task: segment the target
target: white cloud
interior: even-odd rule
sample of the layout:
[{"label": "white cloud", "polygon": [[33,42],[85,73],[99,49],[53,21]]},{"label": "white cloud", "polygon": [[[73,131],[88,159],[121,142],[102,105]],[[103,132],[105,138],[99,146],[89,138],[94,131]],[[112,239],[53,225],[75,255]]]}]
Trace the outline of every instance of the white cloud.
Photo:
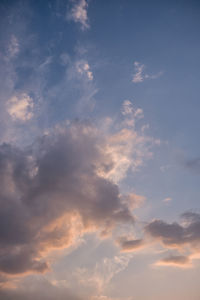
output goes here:
[{"label": "white cloud", "polygon": [[[103,151],[110,157],[112,163],[112,167],[106,166],[106,161],[104,168],[100,167],[98,170],[98,174],[115,182],[118,182],[125,178],[127,171],[131,169],[135,171],[141,166],[143,165],[145,159],[148,159],[152,157],[151,149],[153,145],[158,144],[160,141],[146,135],[142,132],[142,127],[136,128],[135,127],[136,122],[143,117],[143,113],[142,109],[138,108],[134,108],[132,104],[129,100],[125,100],[122,106],[121,112],[125,119],[121,122],[117,121],[118,130],[107,135],[106,143],[103,147]],[[110,128],[113,124],[109,121]]]},{"label": "white cloud", "polygon": [[13,120],[26,121],[30,120],[33,116],[33,111],[32,111],[34,106],[32,98],[25,93],[24,93],[19,96],[14,96],[9,99],[7,103],[7,110],[9,114]]},{"label": "white cloud", "polygon": [[92,81],[93,79],[93,74],[87,61],[83,60],[80,60],[76,62],[76,69],[78,73],[84,76],[85,75],[88,80]]},{"label": "white cloud", "polygon": [[146,73],[145,72],[145,65],[140,63],[136,61],[134,63],[134,68],[135,72],[133,76],[132,82],[135,83],[143,82],[146,79],[155,79],[161,76],[163,73],[162,71],[155,74],[150,75]]},{"label": "white cloud", "polygon": [[124,117],[124,124],[126,124],[128,126],[134,127],[136,122],[138,119],[142,119],[144,117],[143,112],[144,111],[140,108],[134,108],[134,107],[131,101],[127,100],[125,100],[122,105],[122,109],[121,110],[122,114]]},{"label": "white cloud", "polygon": [[172,198],[170,197],[165,197],[167,198],[163,199],[163,202],[168,203],[172,201]]},{"label": "white cloud", "polygon": [[135,83],[142,82],[144,79],[143,71],[144,71],[145,66],[136,61],[135,63],[134,61],[135,73],[132,80]]},{"label": "white cloud", "polygon": [[81,29],[84,30],[88,29],[89,27],[88,21],[88,17],[87,12],[88,4],[86,0],[81,0],[77,1],[73,1],[74,4],[70,12],[67,17],[68,17],[69,20],[73,20],[74,22],[82,24],[81,25]]}]

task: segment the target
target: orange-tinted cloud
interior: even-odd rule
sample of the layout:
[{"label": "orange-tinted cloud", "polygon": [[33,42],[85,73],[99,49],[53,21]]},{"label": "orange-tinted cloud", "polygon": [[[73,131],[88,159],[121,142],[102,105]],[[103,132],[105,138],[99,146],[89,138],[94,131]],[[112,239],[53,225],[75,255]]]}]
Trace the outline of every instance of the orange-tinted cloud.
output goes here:
[{"label": "orange-tinted cloud", "polygon": [[166,257],[157,262],[155,265],[160,266],[169,266],[185,268],[191,267],[191,263],[189,258],[188,256],[178,255],[173,255]]},{"label": "orange-tinted cloud", "polygon": [[[116,184],[98,173],[99,168],[107,161],[112,161],[111,155],[102,151],[105,142],[96,128],[89,124],[77,122],[66,128],[60,127],[39,139],[28,149],[24,150],[5,144],[0,146],[0,203],[1,207],[0,216],[0,244],[1,248],[0,263],[0,273],[9,275],[24,274],[31,272],[45,272],[50,268],[45,258],[45,253],[52,249],[62,248],[71,246],[76,240],[76,238],[89,231],[98,231],[105,235],[110,233],[120,222],[134,224],[134,219],[129,202],[124,200]],[[107,167],[107,172],[114,167],[112,163]]]}]

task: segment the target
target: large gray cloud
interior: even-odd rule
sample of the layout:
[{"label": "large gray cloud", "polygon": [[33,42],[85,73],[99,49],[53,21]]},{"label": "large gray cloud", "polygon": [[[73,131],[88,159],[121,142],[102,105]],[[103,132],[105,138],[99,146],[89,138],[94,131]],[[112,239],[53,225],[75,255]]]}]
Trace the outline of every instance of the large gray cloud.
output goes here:
[{"label": "large gray cloud", "polygon": [[113,166],[111,155],[103,153],[104,139],[91,124],[75,122],[71,126],[58,128],[39,139],[30,147],[24,150],[6,144],[0,145],[0,203],[1,207],[0,216],[0,271],[4,274],[23,274],[29,272],[43,272],[49,269],[44,253],[52,248],[67,247],[71,245],[77,236],[92,230],[97,230],[104,234],[109,234],[116,225],[121,222],[134,222],[134,218],[129,207],[120,194],[118,186],[109,180],[99,175],[99,170],[109,171]]}]

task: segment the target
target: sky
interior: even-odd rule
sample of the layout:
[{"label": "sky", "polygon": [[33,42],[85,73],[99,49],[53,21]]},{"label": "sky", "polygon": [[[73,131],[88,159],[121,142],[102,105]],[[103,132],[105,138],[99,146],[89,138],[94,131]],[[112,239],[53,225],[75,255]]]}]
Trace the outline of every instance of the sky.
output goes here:
[{"label": "sky", "polygon": [[199,280],[200,276],[200,138],[200,98],[200,1],[172,0],[45,0],[0,0],[0,300],[9,300],[199,300],[200,294]]}]

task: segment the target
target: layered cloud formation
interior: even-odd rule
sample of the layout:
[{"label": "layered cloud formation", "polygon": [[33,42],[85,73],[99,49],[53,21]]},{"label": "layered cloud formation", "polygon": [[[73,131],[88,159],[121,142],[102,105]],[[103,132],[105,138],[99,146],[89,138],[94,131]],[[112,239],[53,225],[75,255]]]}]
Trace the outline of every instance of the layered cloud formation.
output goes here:
[{"label": "layered cloud formation", "polygon": [[[132,194],[124,196],[120,193],[119,188],[115,181],[118,177],[119,168],[124,166],[124,161],[116,160],[119,155],[119,149],[129,163],[125,165],[124,174],[135,160],[137,161],[137,154],[140,158],[141,145],[145,146],[145,137],[139,137],[136,132],[131,136],[129,132],[129,140],[125,143],[129,129],[123,130],[118,133],[103,136],[101,131],[88,122],[73,122],[69,125],[58,126],[37,140],[29,147],[22,149],[3,143],[0,148],[1,205],[0,226],[0,241],[1,247],[0,272],[7,275],[26,274],[30,272],[42,273],[50,269],[49,263],[45,259],[46,253],[53,249],[66,248],[74,244],[77,238],[88,232],[99,232],[101,236],[109,235],[116,226],[121,223],[134,224],[132,209],[137,206],[142,197]],[[132,144],[137,150],[134,156],[130,156]],[[128,144],[130,149],[127,153]]]},{"label": "layered cloud formation", "polygon": [[155,241],[161,243],[164,248],[169,250],[173,250],[179,253],[177,254],[171,254],[157,262],[157,265],[168,265],[184,267],[192,266],[191,264],[191,260],[199,258],[200,244],[200,214],[192,212],[187,212],[181,215],[182,221],[181,223],[173,222],[175,223],[168,223],[161,220],[154,220],[148,224],[145,228],[146,233]]}]

